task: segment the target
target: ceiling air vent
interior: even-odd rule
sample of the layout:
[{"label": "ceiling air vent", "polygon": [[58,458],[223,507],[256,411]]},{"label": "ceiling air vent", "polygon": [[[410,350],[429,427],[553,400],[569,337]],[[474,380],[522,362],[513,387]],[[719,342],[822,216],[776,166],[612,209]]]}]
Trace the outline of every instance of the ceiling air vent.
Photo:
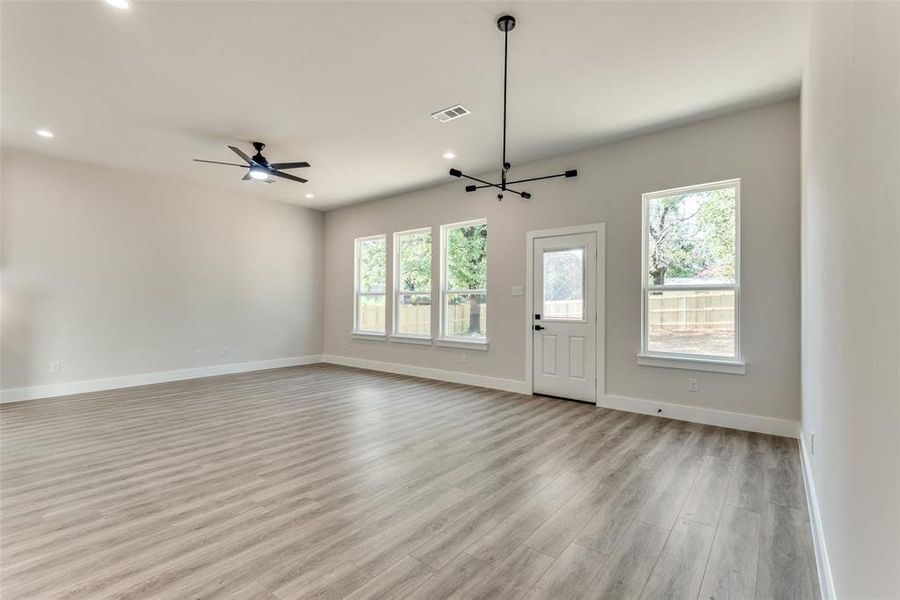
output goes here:
[{"label": "ceiling air vent", "polygon": [[469,110],[460,104],[459,104],[440,110],[431,114],[431,117],[442,123],[445,123],[463,116],[470,114]]}]

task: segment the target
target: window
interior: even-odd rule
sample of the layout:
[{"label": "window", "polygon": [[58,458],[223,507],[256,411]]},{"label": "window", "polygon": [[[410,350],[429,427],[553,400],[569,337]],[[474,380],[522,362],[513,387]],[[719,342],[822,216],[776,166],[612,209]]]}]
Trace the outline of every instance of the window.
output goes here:
[{"label": "window", "polygon": [[[704,368],[678,361],[740,364],[739,321],[739,212],[740,180],[732,180],[647,194],[643,195],[643,325],[641,363],[662,366],[684,366],[688,368]],[[673,359],[669,364],[654,359]],[[743,372],[724,368],[715,370]]]},{"label": "window", "polygon": [[355,321],[355,333],[361,333],[385,335],[386,254],[386,235],[380,235],[355,239],[355,286],[356,290]]},{"label": "window", "polygon": [[395,267],[394,271],[395,289],[394,314],[394,334],[401,336],[431,337],[431,308],[432,234],[430,228],[394,233],[394,243]]},{"label": "window", "polygon": [[441,333],[445,341],[454,341],[472,342],[484,344],[486,340],[487,298],[487,224],[485,220],[442,226],[442,235],[442,322]]}]

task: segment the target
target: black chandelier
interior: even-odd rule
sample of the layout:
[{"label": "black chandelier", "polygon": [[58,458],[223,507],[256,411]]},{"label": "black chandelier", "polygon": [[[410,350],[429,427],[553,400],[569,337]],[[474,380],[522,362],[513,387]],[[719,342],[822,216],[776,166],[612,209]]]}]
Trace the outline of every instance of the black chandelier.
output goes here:
[{"label": "black chandelier", "polygon": [[507,84],[508,50],[508,33],[516,27],[516,19],[508,14],[499,18],[497,22],[498,29],[504,33],[503,98],[503,125],[501,183],[493,183],[468,175],[457,169],[452,168],[448,171],[450,175],[458,178],[462,177],[479,183],[482,185],[466,185],[465,192],[473,192],[480,189],[489,188],[499,188],[498,200],[502,200],[504,192],[510,192],[518,195],[525,199],[531,198],[531,194],[525,191],[520,192],[507,187],[511,185],[533,181],[562,177],[568,178],[577,177],[577,170],[569,170],[557,174],[523,179],[511,181],[507,181],[507,174],[512,165],[507,161],[506,149],[507,145]]}]

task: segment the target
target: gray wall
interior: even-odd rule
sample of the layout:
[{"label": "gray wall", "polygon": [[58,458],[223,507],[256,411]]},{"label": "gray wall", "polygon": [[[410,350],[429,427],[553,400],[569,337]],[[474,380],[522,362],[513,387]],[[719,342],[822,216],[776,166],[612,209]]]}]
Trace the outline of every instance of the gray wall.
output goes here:
[{"label": "gray wall", "polygon": [[[607,223],[607,393],[793,420],[800,419],[800,247],[800,193],[799,102],[787,101],[515,168],[515,176],[557,172],[566,168],[579,168],[579,178],[535,183],[529,187],[534,196],[529,202],[511,196],[498,203],[492,193],[465,194],[459,179],[437,187],[328,212],[325,219],[326,303],[325,353],[520,380],[525,379],[525,298],[511,296],[510,286],[525,285],[526,231],[602,221]],[[736,177],[742,178],[742,288],[743,350],[748,365],[744,376],[637,366],[640,334],[641,193]],[[486,216],[489,223],[489,351],[481,352],[351,340],[353,304],[353,238],[362,236],[432,226]],[[700,393],[687,392],[688,376],[700,378]],[[454,162],[465,168],[465,156]],[[469,364],[460,362],[465,351]]]},{"label": "gray wall", "polygon": [[[289,205],[217,191],[193,184],[4,149],[2,160],[2,380],[3,389],[321,353],[322,340],[322,214]],[[61,360],[62,372],[51,376],[49,364]],[[196,347],[203,351],[200,360],[193,357]],[[227,356],[220,354],[223,347],[231,348]]]},{"label": "gray wall", "polygon": [[900,345],[900,241],[900,3],[825,3],[814,6],[809,59],[803,86],[803,431],[808,450],[812,452],[811,435],[815,434],[814,452],[810,458],[824,534],[837,598],[900,598]]}]

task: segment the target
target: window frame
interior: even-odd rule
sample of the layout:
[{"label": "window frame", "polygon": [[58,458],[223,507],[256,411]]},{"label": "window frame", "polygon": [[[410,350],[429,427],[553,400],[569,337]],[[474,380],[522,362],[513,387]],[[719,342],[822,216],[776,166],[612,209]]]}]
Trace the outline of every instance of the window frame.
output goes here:
[{"label": "window frame", "polygon": [[[488,219],[481,218],[442,225],[440,232],[440,294],[439,317],[439,336],[435,343],[439,346],[455,348],[467,348],[486,351],[488,346],[487,325],[486,319],[484,336],[480,339],[462,336],[453,336],[447,334],[447,303],[449,294],[482,294],[488,298],[488,283],[486,275],[484,288],[469,290],[454,290],[448,289],[447,269],[448,265],[448,234],[450,230],[458,228],[481,225],[488,226]],[[484,258],[487,260],[487,249]]]},{"label": "window frame", "polygon": [[[353,325],[352,334],[354,338],[369,339],[386,340],[388,325],[387,321],[388,315],[387,307],[388,291],[387,234],[378,234],[354,238],[354,280]],[[360,251],[362,243],[372,240],[382,240],[385,245],[385,261],[384,268],[385,276],[384,285],[385,291],[382,293],[360,292],[360,283],[361,270],[360,265],[361,255]],[[359,318],[360,296],[383,296],[385,300],[385,328],[380,332],[360,329]]]},{"label": "window frame", "polygon": [[400,299],[401,295],[428,295],[431,301],[430,309],[433,318],[434,301],[434,273],[432,272],[429,283],[429,288],[427,292],[406,291],[401,289],[402,273],[400,266],[400,238],[405,235],[424,233],[431,234],[432,238],[429,250],[429,261],[433,266],[433,250],[434,244],[433,227],[428,226],[409,230],[394,232],[393,237],[393,275],[392,290],[393,296],[391,340],[400,342],[413,343],[431,344],[433,337],[433,319],[431,321],[428,335],[403,333],[398,331],[399,318],[398,313],[401,304]]},{"label": "window frame", "polygon": [[[638,364],[646,366],[677,368],[738,374],[746,374],[741,341],[741,182],[740,178],[719,181],[656,191],[642,194],[641,269],[641,343]],[[649,267],[649,234],[648,230],[649,204],[651,200],[677,195],[714,190],[729,187],[735,188],[735,284],[651,285],[648,277]],[[650,292],[681,291],[715,291],[718,290],[733,290],[734,296],[735,345],[733,357],[685,353],[653,351],[649,350],[649,296]]]}]

